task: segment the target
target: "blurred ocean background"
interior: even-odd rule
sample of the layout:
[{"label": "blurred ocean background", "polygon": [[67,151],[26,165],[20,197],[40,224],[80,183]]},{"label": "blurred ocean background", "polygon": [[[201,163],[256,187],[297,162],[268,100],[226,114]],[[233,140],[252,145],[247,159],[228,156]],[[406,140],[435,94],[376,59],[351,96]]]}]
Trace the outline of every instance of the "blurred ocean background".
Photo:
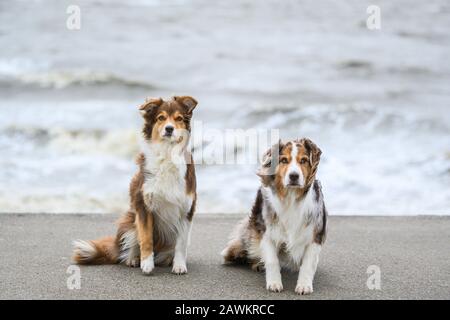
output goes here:
[{"label": "blurred ocean background", "polygon": [[[310,137],[322,148],[323,156],[319,172],[330,214],[385,215],[450,214],[450,2],[445,0],[415,1],[406,0],[386,1],[349,0],[343,1],[288,1],[101,0],[83,1],[69,0],[1,0],[0,6],[0,212],[121,212],[128,207],[128,185],[135,168],[133,159],[137,152],[141,120],[136,108],[148,96],[192,95],[200,101],[194,118],[210,128],[225,129],[241,128],[280,129],[282,138]],[[199,213],[236,213],[249,211],[259,182],[255,174],[256,166],[218,166],[198,165]],[[366,28],[367,7],[373,3],[381,7],[381,30],[370,31]],[[81,31],[66,29],[67,7],[74,4],[81,7]]]}]

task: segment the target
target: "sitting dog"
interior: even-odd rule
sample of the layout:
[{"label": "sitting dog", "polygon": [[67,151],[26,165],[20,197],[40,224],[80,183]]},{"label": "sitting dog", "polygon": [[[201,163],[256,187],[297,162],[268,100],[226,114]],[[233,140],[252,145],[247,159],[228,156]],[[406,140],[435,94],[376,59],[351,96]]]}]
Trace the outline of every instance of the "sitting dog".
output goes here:
[{"label": "sitting dog", "polygon": [[124,263],[131,267],[141,267],[143,274],[149,274],[153,271],[155,264],[163,266],[173,264],[172,273],[183,274],[187,272],[186,260],[189,236],[196,203],[196,178],[192,155],[186,149],[189,138],[191,117],[197,102],[194,98],[187,96],[178,96],[166,101],[160,98],[148,100],[139,108],[145,123],[143,131],[144,138],[143,149],[137,160],[139,169],[131,181],[130,190],[130,209],[118,222],[118,230],[116,236],[90,241],[74,241],[74,261],[80,264],[105,264]]},{"label": "sitting dog", "polygon": [[313,280],[319,259],[319,254],[326,237],[327,217],[320,182],[315,179],[316,173],[320,159],[321,151],[310,139],[302,139],[283,143],[279,142],[266,152],[263,158],[262,164],[258,172],[261,182],[251,214],[239,224],[227,247],[222,253],[225,263],[243,263],[250,264],[255,271],[266,270],[266,286],[269,291],[280,292],[283,288],[280,269],[284,267],[293,270],[299,270],[299,275],[295,292],[302,295],[313,293]]}]

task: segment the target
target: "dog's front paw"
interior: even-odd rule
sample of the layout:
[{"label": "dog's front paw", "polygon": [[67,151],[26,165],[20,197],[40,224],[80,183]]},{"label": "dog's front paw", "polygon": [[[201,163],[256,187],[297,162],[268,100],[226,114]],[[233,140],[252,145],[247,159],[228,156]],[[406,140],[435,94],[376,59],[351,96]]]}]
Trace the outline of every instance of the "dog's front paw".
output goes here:
[{"label": "dog's front paw", "polygon": [[312,282],[299,282],[296,287],[295,292],[300,295],[305,295],[312,294],[313,292],[313,287]]},{"label": "dog's front paw", "polygon": [[154,256],[152,253],[151,255],[144,259],[142,259],[140,265],[141,265],[141,269],[144,274],[149,274],[153,271],[154,267]]},{"label": "dog's front paw", "polygon": [[178,265],[174,265],[172,269],[172,273],[175,274],[179,275],[186,274],[187,272],[187,268],[185,264],[176,264]]},{"label": "dog's front paw", "polygon": [[267,290],[271,291],[272,292],[281,292],[283,290],[283,286],[281,282],[274,281],[272,282],[268,282],[266,286]]}]

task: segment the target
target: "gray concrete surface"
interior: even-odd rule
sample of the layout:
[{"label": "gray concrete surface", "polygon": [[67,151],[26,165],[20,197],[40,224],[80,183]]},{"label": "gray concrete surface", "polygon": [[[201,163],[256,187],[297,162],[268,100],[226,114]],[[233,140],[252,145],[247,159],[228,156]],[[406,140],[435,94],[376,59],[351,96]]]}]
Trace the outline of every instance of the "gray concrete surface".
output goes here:
[{"label": "gray concrete surface", "polygon": [[[3,214],[0,218],[0,299],[432,299],[450,299],[450,217],[331,217],[328,237],[322,255],[315,281],[315,293],[310,296],[298,296],[294,293],[296,274],[283,273],[284,293],[266,293],[264,282],[264,275],[252,272],[249,268],[222,265],[219,253],[226,243],[229,232],[238,220],[239,216],[224,216],[196,215],[188,263],[189,274],[182,276],[171,275],[169,268],[157,268],[153,276],[143,276],[139,269],[133,269],[118,265],[106,266],[81,266],[81,289],[69,290],[66,283],[69,276],[67,269],[71,262],[71,240],[76,239],[90,239],[114,233],[115,227],[113,223],[117,216],[109,215],[31,215]],[[381,271],[381,290],[369,290],[365,284],[368,278],[367,269],[369,265],[378,265]]]}]

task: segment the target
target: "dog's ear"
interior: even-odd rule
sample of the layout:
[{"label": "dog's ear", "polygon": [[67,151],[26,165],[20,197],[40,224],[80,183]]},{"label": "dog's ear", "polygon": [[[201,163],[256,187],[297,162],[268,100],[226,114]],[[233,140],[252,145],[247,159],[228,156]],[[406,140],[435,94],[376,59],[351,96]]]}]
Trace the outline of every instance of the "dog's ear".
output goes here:
[{"label": "dog's ear", "polygon": [[257,170],[257,174],[262,180],[263,184],[267,185],[273,178],[277,166],[280,153],[284,146],[280,139],[279,142],[275,144],[264,153],[262,158],[261,165],[258,171]]},{"label": "dog's ear", "polygon": [[174,96],[174,100],[181,104],[182,105],[187,108],[187,113],[192,113],[198,103],[193,97],[187,96]]},{"label": "dog's ear", "polygon": [[309,157],[311,168],[310,179],[316,178],[315,177],[320,160],[320,159],[322,152],[320,148],[313,142],[309,139],[304,138],[303,141],[305,147],[309,153]]},{"label": "dog's ear", "polygon": [[139,106],[139,110],[142,116],[143,116],[147,115],[150,111],[157,107],[161,106],[163,102],[163,99],[161,98],[146,98],[146,99],[145,103]]},{"label": "dog's ear", "polygon": [[320,148],[313,142],[309,139],[304,139],[304,144],[309,153],[311,166],[317,165],[315,166],[317,166],[320,161],[320,159],[322,152]]}]

